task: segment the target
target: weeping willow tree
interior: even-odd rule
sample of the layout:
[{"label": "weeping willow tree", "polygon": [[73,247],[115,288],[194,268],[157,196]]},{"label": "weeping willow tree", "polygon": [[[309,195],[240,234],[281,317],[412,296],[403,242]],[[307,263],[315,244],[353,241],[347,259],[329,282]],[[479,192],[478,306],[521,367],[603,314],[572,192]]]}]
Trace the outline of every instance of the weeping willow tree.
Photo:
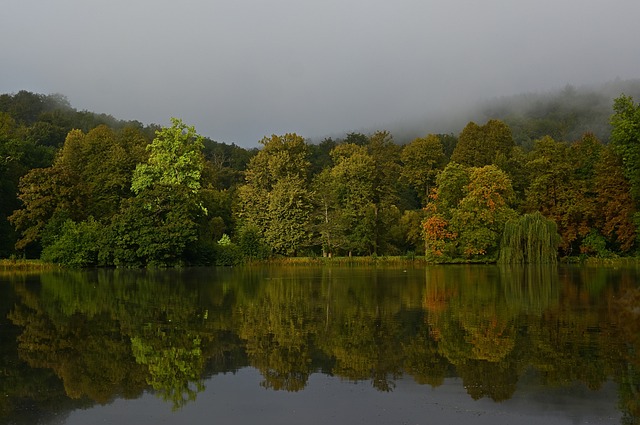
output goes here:
[{"label": "weeping willow tree", "polygon": [[546,218],[539,212],[529,214],[525,214],[517,219],[508,221],[505,225],[500,245],[500,253],[498,262],[504,264],[549,263],[555,263],[557,260],[557,253],[560,240],[557,230],[557,226],[554,221]]}]

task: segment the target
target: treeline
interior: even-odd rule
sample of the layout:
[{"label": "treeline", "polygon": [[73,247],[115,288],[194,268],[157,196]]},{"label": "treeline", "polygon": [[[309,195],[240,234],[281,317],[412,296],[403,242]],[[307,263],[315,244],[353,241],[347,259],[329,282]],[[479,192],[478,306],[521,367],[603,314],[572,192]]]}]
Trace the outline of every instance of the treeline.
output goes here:
[{"label": "treeline", "polygon": [[[247,258],[264,258],[274,255],[427,255],[432,261],[554,261],[557,254],[568,256],[587,255],[608,256],[633,254],[638,247],[636,236],[640,223],[640,106],[624,94],[614,101],[609,144],[602,143],[593,133],[584,133],[578,140],[568,141],[546,136],[537,138],[530,147],[516,143],[512,130],[504,121],[492,119],[481,125],[470,121],[458,135],[430,134],[399,146],[389,132],[356,133],[311,144],[297,134],[273,135],[262,140],[260,150],[249,150],[204,139],[191,127],[174,118],[169,128],[145,127],[135,122],[100,123],[89,129],[79,126],[68,131],[62,144],[28,135],[52,112],[75,117],[78,113],[59,98],[21,93],[0,98],[1,177],[3,194],[2,255],[24,255],[77,266],[103,265],[132,266],[194,264],[235,264]],[[41,107],[39,114],[27,114],[13,104],[25,96]]]}]

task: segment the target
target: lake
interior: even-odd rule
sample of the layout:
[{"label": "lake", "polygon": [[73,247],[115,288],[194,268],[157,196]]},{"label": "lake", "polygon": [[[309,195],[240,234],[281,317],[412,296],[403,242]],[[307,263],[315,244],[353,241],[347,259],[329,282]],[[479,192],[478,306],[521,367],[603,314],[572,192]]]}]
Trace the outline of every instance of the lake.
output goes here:
[{"label": "lake", "polygon": [[174,424],[197,423],[238,424],[542,424],[640,424],[640,267],[553,266],[506,267],[477,265],[449,265],[416,267],[254,267],[169,270],[104,270],[43,272],[39,274],[0,274],[0,424]]}]

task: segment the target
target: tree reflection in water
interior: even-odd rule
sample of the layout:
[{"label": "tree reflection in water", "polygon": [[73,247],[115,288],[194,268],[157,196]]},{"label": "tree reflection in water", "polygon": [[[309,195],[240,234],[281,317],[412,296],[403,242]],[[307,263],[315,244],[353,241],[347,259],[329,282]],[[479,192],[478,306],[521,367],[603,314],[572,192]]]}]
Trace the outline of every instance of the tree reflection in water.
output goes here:
[{"label": "tree reflection in water", "polygon": [[[44,406],[43,390],[54,399],[78,400],[72,406],[94,402],[105,404],[118,397],[135,398],[151,390],[178,409],[196,398],[208,376],[252,366],[261,372],[265,389],[295,391],[304,389],[312,373],[327,373],[349,381],[367,381],[379,391],[392,391],[399,376],[411,376],[418,383],[439,387],[447,377],[459,376],[471,398],[510,399],[520,379],[533,371],[541,385],[564,386],[578,381],[595,390],[611,379],[618,384],[620,407],[630,424],[640,418],[640,293],[637,270],[554,266],[434,266],[423,269],[327,268],[258,268],[151,271],[106,270],[45,273],[28,279],[20,275],[3,276],[6,303],[1,310],[8,321],[2,335],[2,390],[7,396],[0,401],[4,418],[14,417],[26,401]],[[56,376],[62,387],[50,382]]]}]

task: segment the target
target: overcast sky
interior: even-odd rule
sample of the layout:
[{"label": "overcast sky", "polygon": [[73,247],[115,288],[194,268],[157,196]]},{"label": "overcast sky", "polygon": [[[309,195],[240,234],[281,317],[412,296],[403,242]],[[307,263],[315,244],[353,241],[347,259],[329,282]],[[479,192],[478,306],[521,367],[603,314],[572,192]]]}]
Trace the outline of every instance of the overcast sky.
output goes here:
[{"label": "overcast sky", "polygon": [[23,89],[44,94],[59,93],[66,95],[74,108],[109,114],[121,119],[168,125],[174,115],[214,140],[252,147],[265,135],[293,132],[313,138],[367,129],[381,129],[390,122],[418,119],[455,107],[498,96],[561,88],[567,84],[580,85],[640,77],[640,0],[278,0],[3,0],[0,18],[0,93],[14,93]]}]

